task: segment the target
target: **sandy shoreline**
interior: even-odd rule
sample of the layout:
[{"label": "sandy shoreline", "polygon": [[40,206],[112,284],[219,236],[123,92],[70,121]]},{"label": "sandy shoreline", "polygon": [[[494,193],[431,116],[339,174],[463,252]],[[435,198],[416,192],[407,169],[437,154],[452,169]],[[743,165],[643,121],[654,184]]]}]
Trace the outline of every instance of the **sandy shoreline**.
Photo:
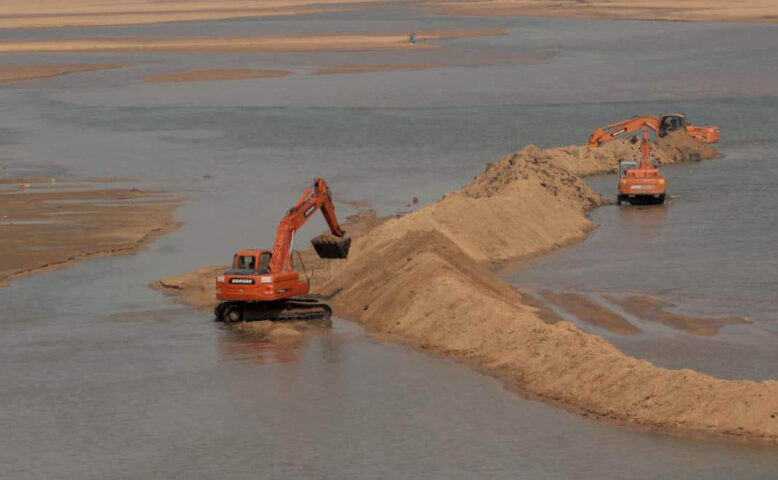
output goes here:
[{"label": "sandy shoreline", "polygon": [[[689,370],[668,370],[626,355],[600,337],[585,332],[569,322],[543,315],[537,300],[525,296],[495,276],[490,266],[497,262],[538,255],[585,238],[592,225],[585,212],[604,203],[581,179],[581,175],[612,172],[618,158],[632,155],[636,145],[617,141],[590,153],[584,146],[542,150],[530,146],[487,167],[486,171],[462,189],[418,211],[381,223],[355,238],[349,257],[342,265],[341,273],[314,289],[328,297],[338,316],[361,322],[372,335],[465,362],[482,371],[498,377],[525,394],[561,406],[582,415],[673,434],[714,436],[734,440],[778,442],[778,382],[726,381]],[[660,145],[655,157],[663,164],[714,157],[716,152],[678,136]],[[211,270],[208,277],[181,276],[204,286],[187,301],[213,304]],[[179,283],[180,290],[186,292],[188,287]]]},{"label": "sandy shoreline", "polygon": [[744,0],[738,3],[727,0],[689,0],[681,3],[670,0],[650,0],[637,4],[628,0],[560,0],[553,2],[538,0],[406,0],[391,2],[380,0],[342,0],[335,2],[328,0],[266,0],[259,2],[248,0],[193,0],[185,2],[173,0],[134,0],[127,2],[106,2],[98,0],[76,0],[65,2],[54,0],[40,0],[33,2],[7,0],[0,4],[0,29],[19,28],[48,28],[131,25],[232,19],[237,18],[284,16],[372,9],[390,9],[399,6],[418,6],[439,14],[502,16],[538,16],[568,18],[653,20],[728,22],[778,22],[778,4],[770,0]]},{"label": "sandy shoreline", "polygon": [[328,51],[379,51],[442,48],[426,41],[504,35],[508,33],[503,29],[489,29],[485,30],[449,30],[422,32],[417,32],[417,44],[411,44],[408,32],[384,33],[312,34],[241,37],[186,37],[164,38],[88,38],[76,39],[70,38],[30,40],[11,40],[0,42],[0,53],[10,54],[23,53],[92,52],[305,52]]},{"label": "sandy shoreline", "polygon": [[100,184],[85,186],[81,180],[78,185],[70,185],[66,182],[37,181],[26,179],[4,179],[3,185],[10,187],[0,190],[0,286],[5,286],[13,279],[62,268],[87,259],[134,253],[147,247],[159,236],[177,229],[180,225],[172,220],[173,211],[182,204],[183,199],[167,193],[128,188],[106,187]]},{"label": "sandy shoreline", "polygon": [[55,65],[0,65],[0,84],[7,84],[27,81],[37,79],[54,77],[68,74],[109,69],[121,68],[121,65],[79,64],[59,64]]},{"label": "sandy shoreline", "polygon": [[0,29],[17,28],[43,28],[132,25],[192,21],[220,20],[234,18],[283,16],[356,10],[379,6],[385,0],[340,0],[336,2],[329,0],[264,0],[260,2],[253,0],[192,0],[184,2],[176,0],[134,0],[123,2],[92,0],[74,0],[66,2],[58,0],[38,0],[33,2],[18,0],[5,0],[0,6]]},{"label": "sandy shoreline", "polygon": [[552,2],[540,0],[430,0],[423,3],[436,13],[453,15],[512,16],[530,16],[583,19],[644,20],[657,21],[714,22],[733,22],[774,23],[778,22],[778,3],[771,0],[745,0],[738,2],[727,0],[688,0],[681,2],[670,0],[653,0],[638,2],[627,0],[559,0]]},{"label": "sandy shoreline", "polygon": [[207,70],[202,70],[174,73],[145,77],[143,81],[149,83],[168,83],[189,82],[210,81],[237,80],[259,78],[276,78],[288,76],[293,74],[293,72],[284,70],[264,70],[242,69],[211,69]]}]

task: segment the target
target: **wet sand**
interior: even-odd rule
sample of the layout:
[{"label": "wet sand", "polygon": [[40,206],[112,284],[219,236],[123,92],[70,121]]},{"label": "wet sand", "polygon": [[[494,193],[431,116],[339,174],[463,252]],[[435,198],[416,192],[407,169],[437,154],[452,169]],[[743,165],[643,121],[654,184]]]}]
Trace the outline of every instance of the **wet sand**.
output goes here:
[{"label": "wet sand", "polygon": [[76,27],[106,25],[129,25],[255,17],[265,17],[359,10],[374,8],[394,8],[407,5],[427,7],[434,12],[454,15],[539,16],[570,18],[586,18],[733,22],[776,22],[778,18],[778,5],[770,0],[746,0],[738,3],[728,0],[694,0],[680,3],[670,0],[652,0],[638,4],[625,0],[608,1],[600,0],[562,0],[554,2],[535,0],[493,0],[479,1],[411,0],[388,3],[381,0],[340,1],[318,0],[274,0],[259,2],[248,0],[196,0],[187,2],[142,0],[130,2],[101,2],[97,0],[79,0],[68,2],[49,0],[26,2],[19,0],[7,0],[0,5],[0,28],[35,28]]},{"label": "wet sand", "polygon": [[553,324],[565,321],[564,317],[563,317],[550,308],[547,304],[537,297],[527,292],[522,291],[521,294],[523,304],[536,309],[536,315],[546,323]]},{"label": "wet sand", "polygon": [[280,36],[229,37],[139,38],[72,38],[25,40],[12,40],[0,42],[0,53],[43,53],[66,52],[305,52],[328,51],[380,51],[442,48],[426,41],[504,35],[508,33],[503,29],[489,29],[485,30],[456,30],[417,32],[417,44],[411,44],[408,32],[386,33],[285,35]]},{"label": "wet sand", "polygon": [[0,193],[0,286],[5,286],[12,279],[62,268],[87,259],[133,253],[148,246],[160,235],[177,229],[180,225],[172,220],[172,214],[183,202],[182,198],[169,193],[142,190],[134,188],[109,188],[97,183],[70,185],[66,182],[37,182],[27,179],[4,179]]},{"label": "wet sand", "polygon": [[61,64],[53,65],[0,65],[0,84],[14,83],[75,73],[108,69],[121,68],[121,65],[95,65],[75,64],[71,65]]},{"label": "wet sand", "polygon": [[673,328],[697,335],[716,335],[722,327],[729,325],[750,323],[746,318],[734,316],[709,318],[705,317],[697,317],[669,312],[667,308],[675,307],[675,304],[644,295],[637,295],[624,298],[610,296],[606,297],[609,301],[620,306],[627,312],[641,319],[658,322]]},{"label": "wet sand", "polygon": [[292,75],[294,72],[283,70],[263,70],[241,69],[209,69],[195,71],[174,73],[152,76],[144,78],[144,82],[155,83],[170,83],[187,82],[210,81],[237,80],[259,78],[277,78]]},{"label": "wet sand", "polygon": [[778,23],[778,3],[771,0],[747,0],[739,2],[728,0],[695,0],[680,2],[672,0],[653,0],[642,2],[635,2],[627,0],[561,0],[553,2],[538,0],[490,0],[480,1],[468,0],[458,1],[432,0],[424,3],[436,13],[460,15],[511,16],[535,16],[565,18],[680,21],[697,22],[749,22]]},{"label": "wet sand", "polygon": [[590,298],[580,294],[570,293],[556,293],[549,290],[542,292],[542,296],[547,300],[559,306],[569,313],[586,322],[597,327],[604,328],[614,333],[626,335],[632,335],[641,334],[642,331],[624,318],[611,310],[599,304]]},{"label": "wet sand", "polygon": [[130,2],[108,2],[96,0],[77,0],[65,2],[58,0],[40,0],[33,2],[17,0],[7,0],[0,4],[0,28],[37,28],[129,25],[238,18],[265,16],[282,16],[354,10],[366,8],[382,3],[382,0],[341,0],[334,2],[327,0],[264,0],[260,2],[249,0],[196,0],[184,2],[173,0],[158,1],[152,0],[137,0]]}]

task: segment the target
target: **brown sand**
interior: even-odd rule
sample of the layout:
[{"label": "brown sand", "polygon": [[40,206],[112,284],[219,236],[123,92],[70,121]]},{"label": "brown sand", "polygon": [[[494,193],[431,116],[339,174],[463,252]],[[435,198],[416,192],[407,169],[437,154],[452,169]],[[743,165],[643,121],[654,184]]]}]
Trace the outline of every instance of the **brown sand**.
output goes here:
[{"label": "brown sand", "polygon": [[395,1],[388,5],[384,0],[264,0],[260,2],[253,0],[132,0],[123,2],[95,0],[38,0],[34,1],[4,0],[0,5],[0,28],[39,28],[105,25],[125,25],[189,21],[197,21],[260,16],[277,16],[345,11],[372,8],[392,8],[398,5],[423,5],[432,8],[434,12],[461,15],[492,15],[541,16],[579,18],[638,19],[654,20],[775,22],[778,17],[778,5],[772,0],[745,0],[738,2],[727,0],[686,0],[682,2],[671,0],[650,0],[639,2],[624,0],[559,0],[552,2],[541,0],[416,0]]},{"label": "brown sand", "polygon": [[565,321],[565,319],[548,306],[545,302],[533,295],[523,291],[521,291],[521,300],[523,305],[534,308],[537,316],[546,323],[553,324]]},{"label": "brown sand", "polygon": [[[591,152],[582,146],[542,150],[531,146],[503,158],[462,189],[403,217],[389,219],[353,241],[349,258],[341,263],[342,271],[318,291],[330,296],[337,315],[359,321],[377,336],[473,364],[480,369],[500,377],[529,394],[581,413],[660,431],[778,442],[778,381],[724,381],[690,370],[667,370],[625,355],[600,337],[584,332],[565,320],[551,325],[539,318],[536,309],[524,304],[522,295],[496,277],[490,269],[490,263],[534,255],[583,239],[592,226],[585,211],[603,202],[579,177],[614,170],[621,154],[634,154],[638,146],[619,140]],[[715,156],[715,150],[702,147],[679,133],[662,140],[657,150],[668,161],[685,161]]]},{"label": "brown sand", "polygon": [[241,37],[180,37],[158,38],[80,38],[21,40],[9,40],[0,42],[0,53],[89,52],[293,52],[316,51],[375,51],[421,49],[434,49],[440,47],[425,42],[429,40],[437,40],[502,35],[507,34],[503,28],[490,30],[450,30],[417,33],[417,39],[420,43],[410,44],[407,32],[384,33],[325,34]]},{"label": "brown sand", "polygon": [[734,316],[718,317],[695,317],[669,312],[664,309],[675,307],[675,304],[655,298],[643,295],[620,298],[611,296],[605,297],[610,301],[622,307],[627,312],[639,318],[651,321],[655,321],[674,328],[698,335],[716,335],[723,326],[735,324],[745,324],[750,323],[746,318]]},{"label": "brown sand", "polygon": [[729,0],[685,0],[681,2],[674,0],[649,0],[638,2],[631,0],[558,0],[551,2],[543,0],[429,0],[424,2],[436,12],[456,15],[525,16],[535,16],[573,18],[687,21],[700,22],[757,22],[774,23],[778,21],[778,3],[773,0],[745,0],[737,2]]},{"label": "brown sand", "polygon": [[183,199],[167,193],[140,190],[132,188],[104,188],[98,184],[77,188],[63,188],[68,182],[40,183],[23,179],[13,179],[21,187],[13,189],[4,188],[0,193],[0,285],[7,284],[10,279],[69,266],[78,261],[99,257],[132,253],[146,247],[160,235],[177,229],[179,225],[172,220],[172,212],[182,204]]},{"label": "brown sand", "polygon": [[172,0],[141,0],[117,1],[93,0],[37,0],[33,1],[13,0],[4,0],[0,5],[0,28],[27,28],[72,27],[104,25],[122,25],[211,20],[234,18],[264,16],[279,16],[344,11],[362,9],[380,5],[385,0],[339,0],[335,3],[331,0]]},{"label": "brown sand", "polygon": [[119,68],[123,66],[119,65],[90,65],[78,64],[66,65],[0,65],[0,84],[14,83],[43,78],[48,78],[73,73]]},{"label": "brown sand", "polygon": [[263,70],[241,69],[210,69],[204,70],[166,74],[148,77],[144,78],[144,82],[159,83],[170,83],[187,82],[210,81],[237,80],[259,78],[275,78],[288,76],[293,74],[293,72],[284,70]]},{"label": "brown sand", "polygon": [[597,327],[604,328],[614,333],[629,335],[633,335],[642,333],[642,331],[627,320],[621,316],[584,295],[572,293],[557,293],[547,290],[542,292],[543,297],[547,300],[559,306],[569,313],[586,322]]}]

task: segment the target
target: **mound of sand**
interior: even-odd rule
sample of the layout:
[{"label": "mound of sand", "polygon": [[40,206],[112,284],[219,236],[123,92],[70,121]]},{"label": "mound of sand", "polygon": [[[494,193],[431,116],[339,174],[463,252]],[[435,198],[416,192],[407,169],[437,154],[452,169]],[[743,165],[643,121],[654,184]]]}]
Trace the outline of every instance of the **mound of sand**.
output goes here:
[{"label": "mound of sand", "polygon": [[[585,211],[604,202],[579,177],[614,171],[620,159],[635,157],[638,144],[618,140],[595,150],[575,146],[542,150],[531,146],[486,167],[485,171],[462,189],[415,212],[374,224],[373,228],[353,239],[350,255],[331,280],[316,288],[317,292],[332,296],[331,304],[339,316],[356,320],[377,336],[468,362],[521,388],[525,392],[582,413],[665,431],[714,434],[778,441],[778,382],[725,381],[689,370],[667,370],[625,355],[602,338],[582,331],[560,318],[549,319],[537,307],[537,299],[527,298],[497,278],[489,268],[495,262],[535,255],[584,238],[592,226]],[[659,164],[694,161],[717,156],[717,152],[680,134],[661,139],[655,150]]]},{"label": "mound of sand", "polygon": [[[531,146],[502,159],[461,190],[404,217],[389,220],[354,242],[342,273],[325,287],[324,294],[334,294],[332,302],[337,314],[360,321],[374,334],[470,362],[509,381],[527,392],[573,409],[623,422],[640,424],[663,430],[731,435],[778,440],[778,382],[724,381],[689,370],[671,371],[625,355],[606,341],[565,321],[549,324],[540,319],[536,309],[524,304],[522,296],[491,273],[488,263],[537,254],[582,238],[592,226],[584,211],[603,201],[581,181],[580,175],[612,171],[621,157],[634,155],[637,145],[623,140],[590,152],[584,147],[568,147],[543,150]],[[676,134],[659,142],[657,155],[661,164],[715,157],[716,151]]]}]

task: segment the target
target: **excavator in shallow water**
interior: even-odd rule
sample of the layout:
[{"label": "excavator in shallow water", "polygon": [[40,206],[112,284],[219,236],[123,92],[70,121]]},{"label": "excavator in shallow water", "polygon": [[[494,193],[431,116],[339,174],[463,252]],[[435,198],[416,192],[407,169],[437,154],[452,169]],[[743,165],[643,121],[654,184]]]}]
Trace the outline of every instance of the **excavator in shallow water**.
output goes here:
[{"label": "excavator in shallow water", "polygon": [[[653,165],[653,157],[650,140],[650,131],[657,132],[653,124],[645,119],[653,117],[637,117],[633,119],[596,130],[589,139],[589,148],[595,148],[608,141],[642,130],[642,137],[637,161],[620,160],[618,169],[619,179],[619,185],[617,199],[617,204],[620,205],[625,201],[631,204],[663,204],[666,197],[666,180],[657,167]],[[600,133],[613,126],[618,126],[614,133]]]},{"label": "excavator in shallow water", "polygon": [[[216,279],[216,297],[220,301],[215,310],[216,319],[227,323],[256,320],[328,320],[332,312],[328,305],[313,298],[306,297],[310,288],[310,281],[298,253],[292,250],[294,236],[316,211],[320,209],[333,235],[320,235],[311,241],[320,258],[346,258],[350,247],[351,240],[340,227],[335,212],[331,191],[323,179],[315,178],[313,184],[307,188],[296,204],[288,212],[280,222],[272,251],[255,249],[238,251],[234,256],[232,268],[218,275]],[[294,270],[292,259],[296,253],[306,279],[300,279],[300,272]]]}]

